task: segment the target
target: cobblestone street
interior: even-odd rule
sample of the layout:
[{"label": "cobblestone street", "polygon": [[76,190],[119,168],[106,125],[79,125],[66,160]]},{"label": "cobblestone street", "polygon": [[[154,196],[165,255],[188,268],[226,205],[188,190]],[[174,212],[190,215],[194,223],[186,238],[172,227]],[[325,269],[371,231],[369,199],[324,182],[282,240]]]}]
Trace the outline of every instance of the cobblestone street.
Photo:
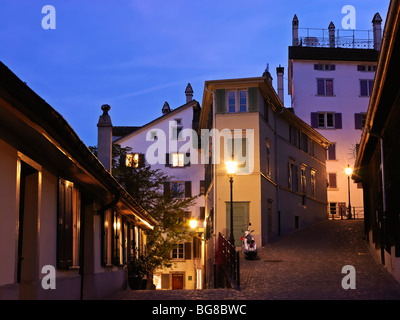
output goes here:
[{"label": "cobblestone street", "polygon": [[[110,298],[114,300],[243,300],[295,300],[299,299],[310,300],[396,300],[400,299],[400,285],[371,255],[364,240],[363,231],[363,220],[330,220],[293,233],[267,245],[259,250],[259,260],[247,261],[241,255],[241,290],[226,289],[134,291],[129,289],[115,294]],[[347,275],[340,272],[345,265],[355,266],[356,274],[356,289],[342,289],[342,279]]]}]

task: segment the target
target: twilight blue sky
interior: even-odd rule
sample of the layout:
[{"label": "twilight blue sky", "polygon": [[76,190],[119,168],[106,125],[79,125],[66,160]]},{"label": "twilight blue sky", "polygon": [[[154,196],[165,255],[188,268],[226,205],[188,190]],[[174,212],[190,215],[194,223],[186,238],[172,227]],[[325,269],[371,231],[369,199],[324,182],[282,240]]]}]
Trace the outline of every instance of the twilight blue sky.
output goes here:
[{"label": "twilight blue sky", "polygon": [[[97,122],[101,112],[101,104],[111,104],[110,114],[114,125],[142,125],[161,115],[161,108],[166,100],[173,109],[185,104],[185,90],[187,83],[191,83],[194,90],[194,98],[201,103],[205,80],[261,76],[268,62],[276,87],[276,67],[280,64],[285,67],[285,78],[287,74],[288,47],[291,43],[291,22],[295,13],[299,17],[300,28],[327,28],[331,20],[337,28],[342,28],[342,6],[351,5],[356,8],[356,29],[368,30],[373,28],[371,22],[375,13],[379,12],[383,20],[383,28],[390,0],[312,0],[308,1],[290,0],[212,0],[120,0],[116,1],[94,0],[79,1],[75,0],[0,0],[0,60],[63,116],[87,145],[97,145]],[[53,5],[56,10],[56,30],[44,30],[41,23],[44,16],[41,12],[44,5]],[[289,96],[285,95],[285,105],[290,106]]]}]

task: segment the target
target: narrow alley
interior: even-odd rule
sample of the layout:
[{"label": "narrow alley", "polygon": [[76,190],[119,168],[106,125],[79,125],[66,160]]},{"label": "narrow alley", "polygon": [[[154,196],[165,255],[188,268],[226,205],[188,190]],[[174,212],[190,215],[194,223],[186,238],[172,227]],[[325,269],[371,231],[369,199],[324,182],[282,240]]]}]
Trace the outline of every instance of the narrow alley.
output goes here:
[{"label": "narrow alley", "polygon": [[[129,289],[115,294],[109,299],[114,300],[300,300],[400,300],[400,285],[373,257],[367,246],[365,239],[362,220],[329,220],[299,231],[275,241],[260,249],[258,260],[248,261],[241,256],[241,290],[225,289],[134,291]],[[356,272],[355,283],[355,289],[343,289],[342,280],[348,273],[342,273],[343,266],[353,266]]]}]

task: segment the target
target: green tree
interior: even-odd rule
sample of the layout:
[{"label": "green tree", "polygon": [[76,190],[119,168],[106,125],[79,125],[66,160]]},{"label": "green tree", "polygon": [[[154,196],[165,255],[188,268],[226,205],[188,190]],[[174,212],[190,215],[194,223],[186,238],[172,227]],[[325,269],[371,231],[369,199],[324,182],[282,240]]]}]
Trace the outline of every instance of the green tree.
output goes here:
[{"label": "green tree", "polygon": [[[191,240],[194,234],[190,229],[186,220],[188,210],[195,203],[197,196],[188,198],[181,192],[169,190],[165,193],[164,188],[168,182],[173,181],[174,177],[168,175],[164,172],[158,169],[154,169],[147,163],[140,163],[139,166],[125,166],[126,155],[132,150],[129,147],[123,148],[119,145],[113,144],[112,167],[112,173],[115,178],[150,215],[157,221],[158,225],[152,230],[147,233],[147,243],[146,252],[140,258],[151,279],[152,273],[155,269],[172,266],[171,257],[171,252],[178,243]],[[97,153],[97,147],[90,147],[91,151],[95,154]]]}]

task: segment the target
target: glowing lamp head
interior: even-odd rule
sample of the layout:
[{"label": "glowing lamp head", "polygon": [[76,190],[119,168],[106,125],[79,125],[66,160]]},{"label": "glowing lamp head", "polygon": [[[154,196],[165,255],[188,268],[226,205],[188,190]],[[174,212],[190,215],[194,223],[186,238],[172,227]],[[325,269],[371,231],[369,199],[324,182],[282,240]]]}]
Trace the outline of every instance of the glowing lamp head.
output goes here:
[{"label": "glowing lamp head", "polygon": [[237,162],[235,161],[230,161],[226,162],[226,167],[228,174],[228,175],[233,176],[236,172],[237,166]]},{"label": "glowing lamp head", "polygon": [[189,222],[190,227],[193,229],[195,229],[197,226],[197,220],[195,219],[191,219]]},{"label": "glowing lamp head", "polygon": [[346,175],[351,176],[353,172],[353,169],[348,166],[349,167],[345,168],[345,171]]}]

